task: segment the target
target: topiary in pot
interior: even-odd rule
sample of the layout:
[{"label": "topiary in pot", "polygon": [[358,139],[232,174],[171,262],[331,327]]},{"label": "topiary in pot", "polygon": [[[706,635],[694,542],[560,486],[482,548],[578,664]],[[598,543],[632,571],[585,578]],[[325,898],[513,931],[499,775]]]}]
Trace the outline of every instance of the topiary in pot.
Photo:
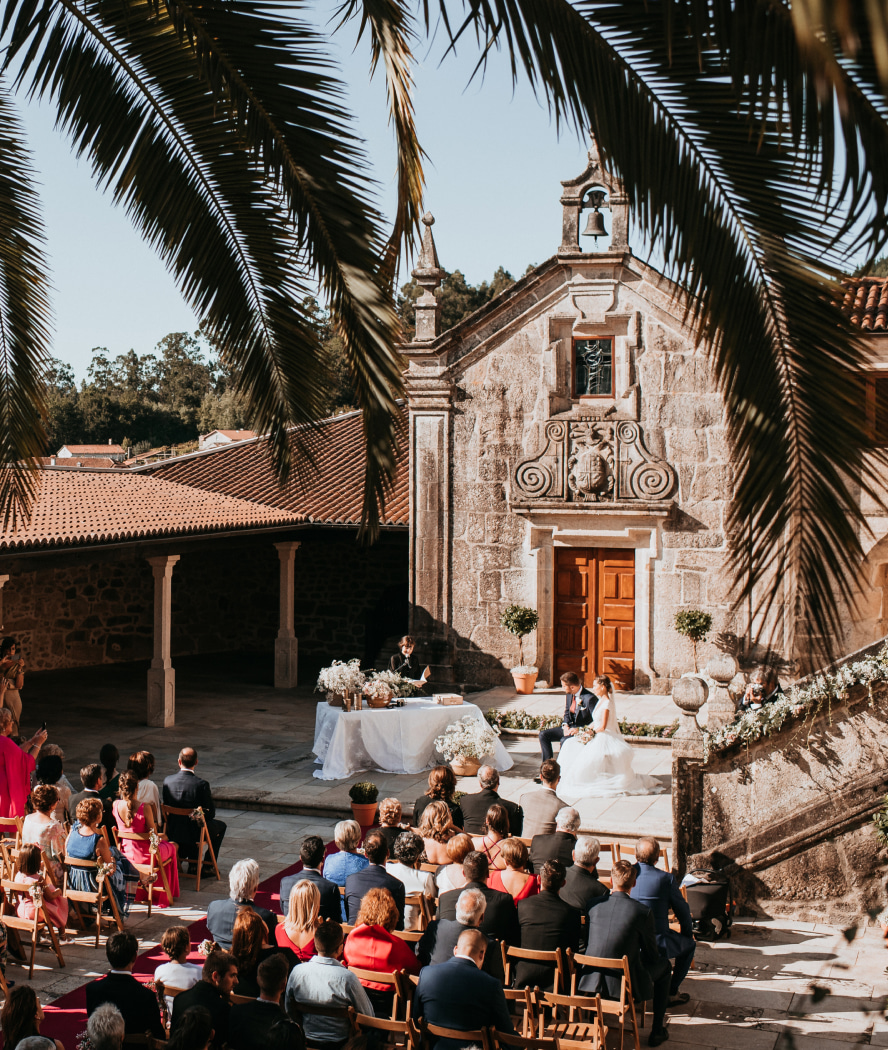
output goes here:
[{"label": "topiary in pot", "polygon": [[539,621],[539,615],[533,608],[516,605],[507,606],[501,616],[500,623],[504,629],[518,638],[519,648],[519,665],[511,669],[517,692],[524,694],[531,693],[538,673],[536,666],[528,666],[524,664],[523,651],[523,637],[535,630]]},{"label": "topiary in pot", "polygon": [[711,614],[698,610],[685,610],[676,614],[674,624],[675,630],[680,634],[690,639],[692,643],[694,666],[694,671],[698,672],[697,653],[697,643],[705,640],[708,633],[711,629],[713,620]]},{"label": "topiary in pot", "polygon": [[358,782],[351,786],[349,793],[354,819],[364,828],[372,826],[375,820],[377,806],[378,790],[377,786],[371,782]]}]

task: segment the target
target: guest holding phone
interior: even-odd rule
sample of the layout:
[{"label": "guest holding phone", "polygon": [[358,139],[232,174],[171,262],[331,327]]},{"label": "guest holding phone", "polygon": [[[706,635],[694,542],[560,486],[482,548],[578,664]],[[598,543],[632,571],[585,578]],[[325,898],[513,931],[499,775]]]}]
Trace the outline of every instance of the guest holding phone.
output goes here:
[{"label": "guest holding phone", "polygon": [[4,707],[11,711],[16,724],[16,733],[21,719],[22,704],[20,695],[20,691],[24,683],[25,664],[18,641],[12,637],[5,637],[0,644],[0,701]]}]

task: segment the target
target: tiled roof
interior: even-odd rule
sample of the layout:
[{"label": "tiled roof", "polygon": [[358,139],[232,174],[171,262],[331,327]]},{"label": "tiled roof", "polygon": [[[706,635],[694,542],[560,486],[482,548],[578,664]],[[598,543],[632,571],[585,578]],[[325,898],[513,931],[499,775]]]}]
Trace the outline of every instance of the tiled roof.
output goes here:
[{"label": "tiled roof", "polygon": [[56,467],[68,469],[75,469],[79,468],[94,469],[102,468],[115,469],[119,466],[117,462],[107,457],[90,456],[86,457],[63,457],[54,456],[50,457],[41,457],[37,462],[43,467]]},{"label": "tiled roof", "polygon": [[77,445],[69,445],[63,445],[63,449],[67,449],[73,456],[84,455],[100,455],[109,456],[113,454],[121,455],[125,454],[125,450],[122,446],[109,444]]},{"label": "tiled roof", "polygon": [[861,277],[844,280],[846,291],[842,306],[843,310],[850,318],[853,324],[868,332],[888,334],[888,277]]},{"label": "tiled roof", "polygon": [[30,520],[16,528],[0,529],[0,552],[53,547],[72,547],[132,540],[229,531],[261,527],[289,526],[303,522],[304,517],[291,511],[217,494],[130,471],[59,470],[50,468],[39,472],[39,489]]},{"label": "tiled roof", "polygon": [[[234,446],[223,446],[164,461],[133,468],[137,472],[236,497],[305,514],[314,522],[336,524],[358,524],[361,519],[366,458],[361,412],[352,412],[320,422],[317,429],[295,428],[290,432],[294,464],[288,484],[282,489],[278,484],[267,451],[267,439],[263,437]],[[397,472],[393,489],[386,501],[382,524],[405,527],[408,523],[407,409],[402,406],[398,417],[397,436],[399,448]],[[305,454],[297,446],[300,439],[314,460],[315,468],[311,467]]]},{"label": "tiled roof", "polygon": [[226,430],[218,429],[204,436],[204,440],[214,434],[220,434],[228,438],[232,441],[240,441],[252,439],[258,435],[254,431],[245,429],[239,430]]}]

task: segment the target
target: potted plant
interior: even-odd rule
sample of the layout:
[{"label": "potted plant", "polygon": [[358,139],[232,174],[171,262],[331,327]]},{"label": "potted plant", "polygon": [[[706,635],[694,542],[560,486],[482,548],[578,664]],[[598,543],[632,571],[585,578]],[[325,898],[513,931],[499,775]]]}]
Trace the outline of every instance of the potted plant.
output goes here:
[{"label": "potted plant", "polygon": [[485,721],[468,715],[444,729],[444,733],[435,740],[435,747],[449,763],[457,776],[472,776],[476,774],[484,758],[493,752],[496,739],[500,734],[499,727],[490,725]]},{"label": "potted plant", "polygon": [[354,658],[346,663],[341,661],[334,660],[330,666],[321,669],[315,689],[316,692],[325,692],[327,701],[332,706],[343,707],[346,693],[360,692],[365,684],[366,678],[360,667],[360,659]]},{"label": "potted plant", "polygon": [[506,608],[502,614],[500,621],[501,625],[504,629],[518,638],[519,650],[519,664],[511,669],[516,692],[520,694],[532,694],[538,674],[538,668],[533,665],[525,665],[523,657],[523,637],[535,630],[539,621],[538,613],[534,609],[515,604]]},{"label": "potted plant", "polygon": [[364,828],[372,826],[375,821],[377,805],[378,789],[373,782],[357,782],[349,790],[349,796],[351,800],[351,807],[354,819]]},{"label": "potted plant", "polygon": [[[363,688],[364,695],[370,697],[385,697],[385,702],[394,697],[411,697],[419,691],[411,681],[397,672],[389,670],[374,671]],[[376,706],[372,701],[369,706]]]},{"label": "potted plant", "polygon": [[698,672],[697,655],[697,643],[705,640],[712,626],[712,615],[700,610],[685,610],[676,614],[674,624],[675,630],[680,634],[690,639],[693,649],[694,671]]}]

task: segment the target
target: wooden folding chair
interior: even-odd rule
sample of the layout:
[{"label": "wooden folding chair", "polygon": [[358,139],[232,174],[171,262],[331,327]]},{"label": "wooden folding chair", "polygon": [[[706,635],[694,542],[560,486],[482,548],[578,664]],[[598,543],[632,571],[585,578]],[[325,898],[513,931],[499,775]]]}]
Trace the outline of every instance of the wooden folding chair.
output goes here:
[{"label": "wooden folding chair", "polygon": [[502,1050],[506,1048],[518,1050],[561,1050],[561,1041],[556,1037],[543,1037],[529,1036],[524,1034],[504,1033],[494,1029],[488,1029],[490,1043],[492,1050]]},{"label": "wooden folding chair", "polygon": [[[329,1018],[340,1019],[350,1025],[350,1010],[353,1008],[326,1006],[307,1002],[295,1004],[295,1008],[298,1013],[303,1016],[317,1016]],[[307,1039],[307,1047],[311,1050],[315,1050],[315,1044],[309,1039]]]},{"label": "wooden folding chair", "polygon": [[[420,1038],[418,1030],[412,1020],[393,1020],[373,1017],[357,1012],[353,1008],[349,1008],[349,1017],[353,1033],[358,1036],[370,1031],[380,1033],[376,1045],[391,1050],[414,1050],[418,1047]],[[399,1042],[398,1036],[404,1036]]]},{"label": "wooden folding chair", "polygon": [[407,942],[414,943],[418,942],[422,937],[424,931],[418,930],[396,930],[391,931],[393,935]]},{"label": "wooden folding chair", "polygon": [[421,932],[428,928],[431,917],[428,898],[423,893],[414,893],[405,896],[405,908],[410,906],[418,909],[420,914],[420,924],[418,928]]},{"label": "wooden folding chair", "polygon": [[519,1002],[524,1008],[521,1018],[521,1034],[526,1037],[534,1037],[537,1030],[537,1001],[532,988],[512,989],[507,987],[503,989],[505,997],[509,1002]]},{"label": "wooden folding chair", "polygon": [[186,990],[181,988],[166,985],[159,979],[155,978],[155,985],[158,998],[163,1001],[164,1005],[162,1020],[165,1030],[169,1032],[171,1021],[172,1008],[166,1002],[167,998],[174,1000],[180,994]]},{"label": "wooden folding chair", "polygon": [[[207,851],[212,864],[216,879],[221,881],[217,860],[210,838],[205,815],[201,809],[200,820],[200,833],[197,844],[196,876],[183,872],[183,877],[196,878],[196,891],[200,891],[204,851]],[[194,819],[192,815],[195,810],[162,805],[161,808],[165,831],[169,816],[176,816]]]},{"label": "wooden folding chair", "polygon": [[512,965],[511,960],[522,960],[552,964],[554,971],[553,991],[557,992],[567,987],[567,971],[564,953],[560,947],[556,949],[549,951],[523,949],[500,942],[502,953],[503,967],[506,986],[511,986],[513,982]]},{"label": "wooden folding chair", "polygon": [[[578,1050],[603,1050],[607,1032],[603,1019],[601,996],[567,995],[546,992],[538,993],[539,1015],[539,1036],[557,1039],[562,1047]],[[568,1015],[566,1019],[559,1018],[558,1013],[566,1009]],[[550,1022],[545,1021],[545,1012],[548,1008],[551,1014]],[[589,1020],[582,1020],[584,1014],[591,1015]]]},{"label": "wooden folding chair", "polygon": [[31,934],[31,946],[29,972],[29,980],[33,980],[35,955],[38,944],[39,932],[45,928],[48,933],[60,967],[65,968],[65,962],[55,929],[48,918],[43,906],[35,907],[33,919],[22,919],[16,913],[16,904],[24,897],[30,898],[31,884],[20,883],[10,879],[1,879],[0,883],[3,893],[0,899],[0,923],[9,930],[26,932]]},{"label": "wooden folding chair", "polygon": [[419,1021],[419,1028],[421,1043],[423,1050],[431,1050],[432,1042],[430,1038],[459,1040],[461,1046],[478,1045],[484,1050],[491,1050],[488,1034],[486,1028],[467,1031],[455,1029],[429,1024],[422,1017]]},{"label": "wooden folding chair", "polygon": [[[70,869],[75,868],[97,871],[98,865],[96,861],[73,857],[66,853],[64,859],[65,873],[63,885],[64,895],[73,906],[75,916],[80,926],[85,929],[85,925],[79,904],[93,905],[96,909],[96,937],[95,948],[99,947],[102,922],[106,920],[116,923],[118,930],[123,931],[124,925],[113,893],[103,880],[97,882],[97,891],[82,891],[73,889],[69,884],[68,878]],[[112,914],[110,918],[103,914],[104,904],[108,902]]]},{"label": "wooden folding chair", "polygon": [[388,973],[364,969],[349,965],[349,972],[355,975],[362,983],[366,981],[389,985],[394,992],[390,1020],[394,1021],[398,1019],[398,1015],[402,1005],[401,990],[403,986],[398,979],[398,970]]},{"label": "wooden folding chair", "polygon": [[172,905],[174,899],[170,887],[167,871],[170,865],[175,862],[176,853],[172,855],[165,863],[161,861],[160,853],[150,853],[150,834],[130,831],[120,831],[116,826],[113,830],[115,842],[119,849],[121,841],[135,841],[147,843],[151,860],[150,864],[138,863],[128,858],[139,873],[148,877],[147,896],[149,918],[152,913],[153,898],[156,879],[159,876],[167,898],[168,906]]},{"label": "wooden folding chair", "polygon": [[[622,977],[619,1000],[601,999],[601,1006],[603,1014],[613,1015],[620,1024],[620,1046],[622,1050],[627,1019],[631,1023],[636,1050],[640,1050],[640,1028],[635,1008],[628,958],[605,958],[573,953],[568,949],[568,959],[571,969],[570,989],[573,996],[577,993],[578,974],[576,967],[584,967]],[[642,1013],[642,1028],[644,1024],[644,1003],[641,1007]]]},{"label": "wooden folding chair", "polygon": [[230,1000],[233,1005],[249,1003],[255,1001],[256,997],[245,995],[239,995],[233,992],[230,995]]},{"label": "wooden folding chair", "polygon": [[0,841],[5,844],[9,844],[17,849],[21,847],[22,843],[22,835],[23,817],[0,817]]},{"label": "wooden folding chair", "polygon": [[442,865],[437,864],[433,864],[422,862],[419,870],[427,872],[436,873]]}]

